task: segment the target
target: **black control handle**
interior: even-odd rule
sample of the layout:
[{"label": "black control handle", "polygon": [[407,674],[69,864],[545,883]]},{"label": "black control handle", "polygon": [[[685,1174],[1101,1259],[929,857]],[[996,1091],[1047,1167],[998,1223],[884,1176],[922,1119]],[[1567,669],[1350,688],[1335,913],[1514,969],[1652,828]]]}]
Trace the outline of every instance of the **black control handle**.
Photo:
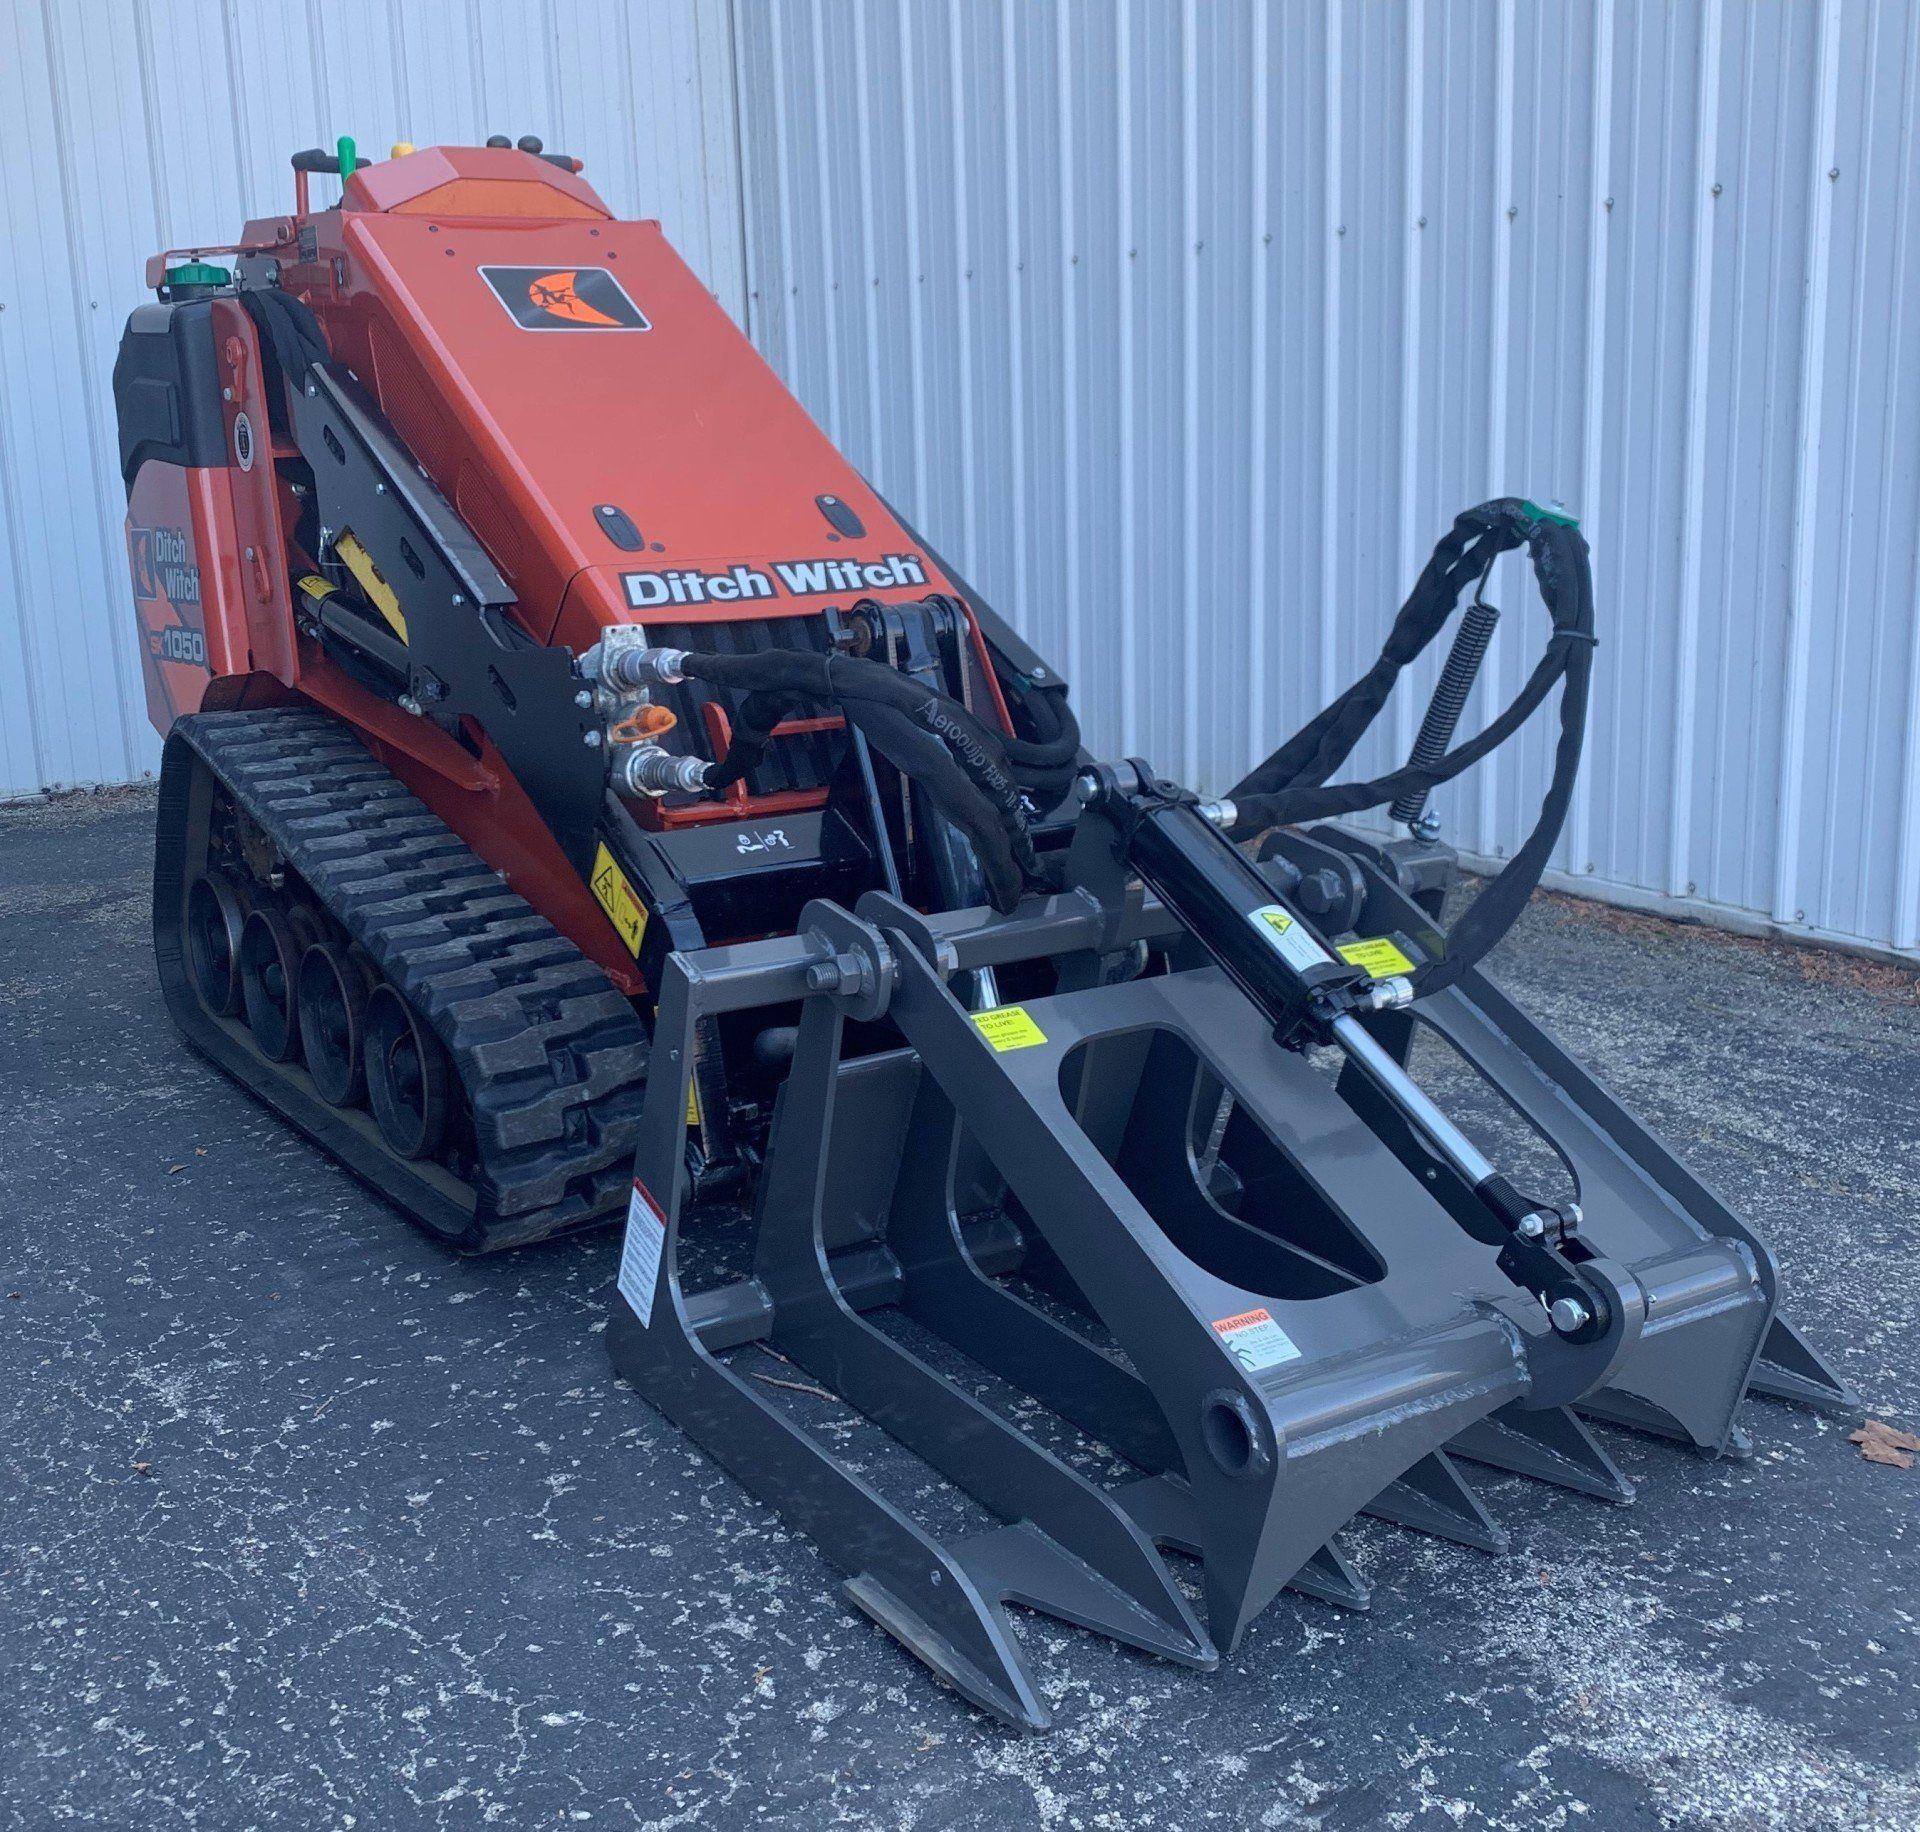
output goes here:
[{"label": "black control handle", "polygon": [[[294,153],[290,158],[293,171],[312,174],[340,175],[340,162],[338,153],[315,147]],[[353,169],[357,170],[374,163],[365,158],[356,158]]]}]

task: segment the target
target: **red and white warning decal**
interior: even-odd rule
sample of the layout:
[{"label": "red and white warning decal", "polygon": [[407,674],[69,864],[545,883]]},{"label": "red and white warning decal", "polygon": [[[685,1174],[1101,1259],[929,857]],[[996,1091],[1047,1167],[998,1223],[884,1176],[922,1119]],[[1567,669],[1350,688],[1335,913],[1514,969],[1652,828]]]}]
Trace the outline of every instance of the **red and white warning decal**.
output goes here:
[{"label": "red and white warning decal", "polygon": [[639,1180],[635,1179],[629,1205],[625,1235],[618,1269],[617,1289],[643,1324],[649,1327],[665,1242],[665,1215]]},{"label": "red and white warning decal", "polygon": [[1244,1369],[1250,1372],[1256,1372],[1300,1358],[1301,1351],[1266,1309],[1261,1307],[1213,1321],[1211,1326]]}]

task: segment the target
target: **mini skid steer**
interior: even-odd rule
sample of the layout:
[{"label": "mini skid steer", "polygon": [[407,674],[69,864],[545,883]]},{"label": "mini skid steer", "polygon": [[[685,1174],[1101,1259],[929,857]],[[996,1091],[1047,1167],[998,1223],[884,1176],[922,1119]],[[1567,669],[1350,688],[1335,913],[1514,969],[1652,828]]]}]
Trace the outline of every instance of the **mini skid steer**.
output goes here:
[{"label": "mini skid steer", "polygon": [[[1210,1668],[1282,1589],[1364,1604],[1338,1533],[1361,1513],[1491,1551],[1505,1542],[1461,1468],[1482,1463],[1619,1503],[1632,1495],[1591,1420],[1738,1457],[1750,1390],[1846,1413],[1855,1399],[1781,1316],[1769,1249],[1479,969],[1538,881],[1565,814],[1581,747],[1595,635],[1587,546],[1571,519],[1513,498],[1461,514],[1426,565],[1372,669],[1222,799],[1208,801],[1139,760],[1086,753],[1060,677],[831,446],[650,222],[616,222],[569,159],[530,138],[361,159],[350,143],[295,155],[293,213],[250,223],[238,244],[155,257],[114,371],[145,690],[163,737],[153,921],[163,995],[191,1045],[443,1242],[477,1253],[623,1224],[608,1344],[618,1372],[845,1571],[849,1597],[977,1706],[1021,1728],[1047,1723],[1006,1608],[1015,1603],[1191,1666]],[[1424,812],[1427,799],[1558,694],[1553,778],[1532,836],[1449,925],[1456,862]],[[1478,587],[1509,551],[1526,552],[1551,633],[1515,702],[1471,740],[1454,736],[1496,613]],[[1331,783],[1400,675],[1462,613],[1412,760],[1372,782]],[[1368,844],[1331,821],[1389,803],[1407,838]]]}]

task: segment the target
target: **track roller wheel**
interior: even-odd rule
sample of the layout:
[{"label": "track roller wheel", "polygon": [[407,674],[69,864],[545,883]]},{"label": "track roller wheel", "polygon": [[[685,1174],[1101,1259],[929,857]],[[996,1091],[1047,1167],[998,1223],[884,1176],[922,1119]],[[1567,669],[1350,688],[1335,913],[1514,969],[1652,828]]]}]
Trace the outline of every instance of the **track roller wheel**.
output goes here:
[{"label": "track roller wheel", "polygon": [[243,992],[239,963],[242,932],[247,912],[234,886],[221,874],[204,874],[195,878],[186,898],[185,947],[188,971],[195,994],[207,1010],[219,1016],[237,1016],[243,1007]]},{"label": "track roller wheel", "polygon": [[367,978],[344,949],[322,942],[313,942],[301,954],[297,980],[297,1014],[303,1059],[318,1093],[334,1107],[356,1107],[366,1096],[364,1065],[365,1017],[369,994]]},{"label": "track roller wheel", "polygon": [[300,1034],[296,1019],[296,980],[300,949],[285,919],[276,911],[262,904],[248,915],[241,932],[239,971],[246,1021],[257,1049],[271,1062],[291,1062],[299,1055]]},{"label": "track roller wheel", "polygon": [[419,1024],[409,1006],[389,984],[375,987],[366,1005],[363,1062],[369,1104],[386,1144],[402,1158],[417,1159],[431,1156],[442,1141],[451,1109],[452,1072],[439,1042]]}]

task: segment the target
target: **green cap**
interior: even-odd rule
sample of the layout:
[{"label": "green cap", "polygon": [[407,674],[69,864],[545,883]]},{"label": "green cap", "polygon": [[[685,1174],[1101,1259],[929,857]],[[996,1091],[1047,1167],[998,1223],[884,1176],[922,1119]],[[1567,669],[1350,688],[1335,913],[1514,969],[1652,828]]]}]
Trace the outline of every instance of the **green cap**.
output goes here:
[{"label": "green cap", "polygon": [[1541,507],[1530,500],[1523,500],[1520,506],[1523,512],[1532,520],[1538,522],[1543,521],[1578,529],[1579,525],[1578,519],[1565,513]]},{"label": "green cap", "polygon": [[210,263],[194,260],[166,269],[166,280],[169,287],[220,287],[231,284],[232,276],[230,269]]}]

